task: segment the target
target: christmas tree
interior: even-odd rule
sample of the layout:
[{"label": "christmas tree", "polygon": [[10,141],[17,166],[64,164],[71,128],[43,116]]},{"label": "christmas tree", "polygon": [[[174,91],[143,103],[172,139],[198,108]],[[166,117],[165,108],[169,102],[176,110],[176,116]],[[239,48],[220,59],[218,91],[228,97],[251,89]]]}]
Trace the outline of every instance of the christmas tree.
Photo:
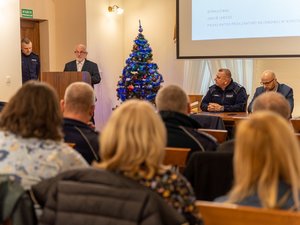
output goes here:
[{"label": "christmas tree", "polygon": [[139,23],[139,33],[134,42],[133,48],[129,57],[126,61],[126,66],[125,66],[118,82],[117,93],[118,101],[119,99],[123,102],[127,100],[133,98],[147,100],[151,102],[154,102],[155,97],[160,87],[161,82],[163,82],[163,76],[157,72],[158,68],[157,64],[152,63],[152,50],[149,45],[143,34],[142,35],[143,30],[140,21]]}]

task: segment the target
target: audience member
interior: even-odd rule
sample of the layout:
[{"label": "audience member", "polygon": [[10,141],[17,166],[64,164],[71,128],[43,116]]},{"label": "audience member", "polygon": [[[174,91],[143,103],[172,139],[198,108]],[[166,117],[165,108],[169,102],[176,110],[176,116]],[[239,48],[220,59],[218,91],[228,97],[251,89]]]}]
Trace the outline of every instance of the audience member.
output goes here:
[{"label": "audience member", "polygon": [[291,117],[291,110],[290,105],[286,98],[283,95],[276,92],[265,92],[258,96],[253,102],[253,112],[264,110],[269,110],[274,112],[277,113],[283,117],[283,118],[288,119]]},{"label": "audience member", "polygon": [[10,100],[5,106],[1,114],[0,127],[0,168],[1,174],[9,174],[14,175],[19,179],[22,186],[26,189],[43,179],[51,177],[63,171],[74,168],[87,167],[88,165],[81,155],[64,143],[62,137],[62,118],[57,95],[54,89],[48,85],[35,81],[30,81],[25,83],[21,88]]},{"label": "audience member", "polygon": [[[253,112],[255,112],[263,110],[268,110],[277,113],[283,117],[283,118],[288,119],[290,118],[291,114],[289,102],[280,94],[275,92],[267,92],[260,95],[254,100],[253,105]],[[234,148],[235,141],[234,139],[226,141],[218,146],[217,151],[229,151],[233,152]]]},{"label": "audience member", "polygon": [[157,108],[166,127],[167,131],[167,147],[173,147],[190,148],[191,150],[189,156],[196,151],[207,151],[216,150],[217,144],[215,139],[209,135],[203,132],[198,132],[197,130],[200,126],[197,121],[196,121],[187,115],[190,113],[190,107],[188,97],[184,91],[179,86],[173,85],[169,85],[159,90],[155,100]]},{"label": "audience member", "polygon": [[260,82],[262,86],[257,88],[253,97],[253,98],[248,107],[248,112],[252,112],[253,110],[252,106],[255,99],[260,95],[265,92],[277,92],[283,95],[288,101],[290,105],[290,110],[292,114],[294,106],[293,89],[288,86],[287,85],[278,83],[276,76],[274,72],[270,70],[267,70],[262,73],[261,78],[261,82]]},{"label": "audience member", "polygon": [[[154,224],[165,225],[176,225],[183,224],[185,220],[180,214],[184,214],[191,224],[197,224],[198,220],[194,215],[195,209],[195,198],[190,185],[181,175],[173,171],[169,170],[167,166],[162,165],[166,140],[166,130],[161,120],[150,103],[138,100],[128,100],[113,112],[101,135],[101,153],[102,162],[93,169],[84,169],[68,171],[57,176],[41,182],[32,188],[34,196],[44,209],[40,222],[44,224],[63,224],[67,221],[71,224],[85,225],[94,224],[139,224],[150,225]],[[58,198],[51,198],[51,196],[58,196]]]},{"label": "audience member", "polygon": [[258,207],[288,209],[299,209],[300,171],[300,153],[299,144],[289,123],[283,118],[277,114],[269,111],[260,111],[253,114],[246,120],[240,122],[237,129],[235,150],[234,155],[234,185],[227,197],[217,199],[217,201],[223,201],[227,199],[228,202]]},{"label": "audience member", "polygon": [[32,41],[27,38],[23,38],[21,41],[21,48],[22,68],[22,83],[25,83],[26,81],[33,80],[37,80],[39,79],[40,67],[40,63],[39,56],[36,54],[32,52]]},{"label": "audience member", "polygon": [[85,45],[81,44],[78,44],[75,48],[74,52],[75,56],[75,60],[69,62],[65,64],[64,72],[65,71],[85,71],[89,72],[91,76],[91,81],[93,87],[96,84],[100,83],[101,79],[100,73],[97,64],[91,61],[86,59],[88,53]]},{"label": "audience member", "polygon": [[190,221],[195,219],[193,214],[196,210],[195,205],[195,198],[194,193],[190,185],[182,175],[167,168],[162,165],[164,157],[166,141],[166,129],[160,117],[155,112],[154,108],[147,101],[129,100],[124,103],[114,111],[102,133],[100,142],[101,148],[101,154],[102,163],[98,165],[101,168],[123,174],[125,176],[130,178],[151,189],[165,199],[165,201],[183,215]]},{"label": "audience member", "polygon": [[39,224],[48,225],[63,225],[67,224],[78,225],[93,225],[97,224],[126,225],[130,224],[153,225],[180,225],[187,224],[185,218],[163,200],[159,195],[135,181],[117,173],[101,169],[90,168],[86,169],[80,169],[67,171],[56,176],[56,177],[44,180],[32,187],[31,193],[38,204],[42,207],[43,211],[39,219]]},{"label": "audience member", "polygon": [[214,80],[215,80],[215,84],[210,87],[207,93],[202,100],[200,107],[202,111],[217,112],[242,112],[246,111],[247,98],[247,94],[245,88],[232,80],[231,76],[231,72],[229,69],[225,69],[221,68],[223,69],[219,69]]},{"label": "audience member", "polygon": [[95,105],[95,98],[94,91],[92,87],[86,83],[82,82],[76,82],[69,85],[66,89],[65,93],[64,98],[61,102],[61,106],[63,113],[64,121],[63,125],[64,137],[65,142],[75,144],[74,148],[82,155],[90,165],[94,160],[99,161],[99,154],[98,156],[99,144],[98,140],[99,138],[99,133],[90,125],[90,121],[94,113]]}]

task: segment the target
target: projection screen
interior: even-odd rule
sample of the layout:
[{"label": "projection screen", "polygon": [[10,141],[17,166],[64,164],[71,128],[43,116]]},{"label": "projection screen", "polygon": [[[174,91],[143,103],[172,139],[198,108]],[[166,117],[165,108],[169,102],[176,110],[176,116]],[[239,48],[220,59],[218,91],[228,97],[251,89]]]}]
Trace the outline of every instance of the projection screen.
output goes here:
[{"label": "projection screen", "polygon": [[300,0],[247,0],[243,1],[233,0],[177,0],[176,24],[177,42],[177,58],[226,58],[289,57],[300,57]]}]

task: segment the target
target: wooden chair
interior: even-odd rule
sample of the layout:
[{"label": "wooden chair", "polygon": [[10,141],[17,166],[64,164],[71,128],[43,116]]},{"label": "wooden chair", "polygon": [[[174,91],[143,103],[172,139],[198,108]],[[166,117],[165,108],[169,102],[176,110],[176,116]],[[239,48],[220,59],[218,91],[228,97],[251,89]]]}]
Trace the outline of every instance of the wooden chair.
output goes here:
[{"label": "wooden chair", "polygon": [[248,117],[233,117],[234,121],[234,126],[237,127],[237,126],[240,122],[248,119]]},{"label": "wooden chair", "polygon": [[293,127],[295,132],[298,133],[300,133],[300,119],[291,119],[290,121]]},{"label": "wooden chair", "polygon": [[203,96],[204,95],[188,95],[191,108],[191,113],[197,113],[202,110],[200,110],[200,106]]},{"label": "wooden chair", "polygon": [[76,144],[77,143],[73,143],[67,142],[65,143],[72,148],[75,148]]},{"label": "wooden chair", "polygon": [[279,210],[258,208],[246,206],[240,206],[233,204],[202,201],[197,201],[196,205],[199,210],[200,214],[204,221],[205,225],[270,225],[300,225],[300,213],[284,210]]},{"label": "wooden chair", "polygon": [[200,132],[204,132],[211,135],[211,136],[215,137],[218,143],[222,143],[227,140],[228,131],[226,130],[209,129],[208,129],[201,128],[197,130]]},{"label": "wooden chair", "polygon": [[186,165],[186,161],[188,154],[189,153],[191,149],[187,148],[165,147],[165,157],[163,163],[166,165],[170,165],[177,168],[184,168]]}]

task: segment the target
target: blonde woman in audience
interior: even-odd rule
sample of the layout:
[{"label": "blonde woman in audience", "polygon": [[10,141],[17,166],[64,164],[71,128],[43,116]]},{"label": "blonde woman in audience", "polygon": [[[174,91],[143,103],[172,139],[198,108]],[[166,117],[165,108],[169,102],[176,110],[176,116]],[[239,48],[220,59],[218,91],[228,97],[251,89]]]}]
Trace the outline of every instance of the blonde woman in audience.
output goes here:
[{"label": "blonde woman in audience", "polygon": [[[300,151],[298,141],[291,127],[285,118],[279,115],[269,111],[259,111],[250,116],[248,120],[241,121],[238,126],[236,136],[236,142],[234,156],[234,176],[235,180],[234,185],[228,196],[228,201],[234,203],[258,207],[282,209],[299,209],[300,171]],[[224,200],[220,197],[219,201]]]},{"label": "blonde woman in audience", "polygon": [[62,118],[57,95],[54,89],[48,85],[37,81],[30,81],[25,83],[5,106],[1,114],[0,121],[0,173],[13,175],[21,184],[26,190],[43,179],[55,176],[60,172],[74,168],[79,168],[88,167],[87,163],[81,156],[81,155],[65,144],[63,143],[62,126]]},{"label": "blonde woman in audience", "polygon": [[155,111],[153,106],[149,103],[145,101],[135,100],[129,100],[116,109],[113,113],[102,133],[100,140],[101,152],[100,151],[102,162],[98,167],[121,174],[134,180],[151,189],[163,198],[167,203],[175,208],[179,212],[184,215],[191,224],[197,224],[197,220],[194,216],[195,210],[195,197],[192,189],[190,185],[183,176],[170,170],[162,164],[164,157],[164,149],[166,145],[166,129],[159,115]]}]

